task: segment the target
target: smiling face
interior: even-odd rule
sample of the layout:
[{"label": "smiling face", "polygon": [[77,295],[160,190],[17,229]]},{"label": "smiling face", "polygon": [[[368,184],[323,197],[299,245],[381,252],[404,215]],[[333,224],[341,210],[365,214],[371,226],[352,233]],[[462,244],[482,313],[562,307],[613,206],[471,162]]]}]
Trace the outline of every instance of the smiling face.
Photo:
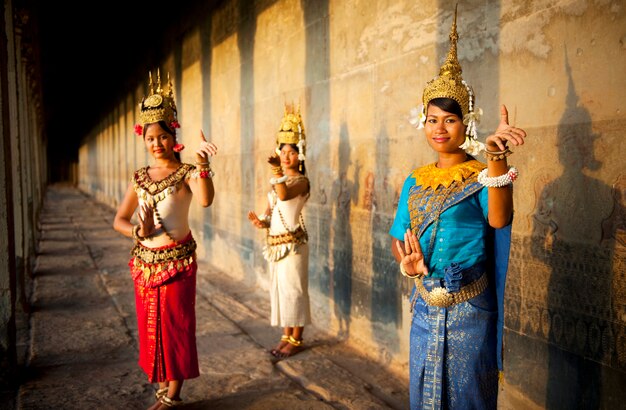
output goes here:
[{"label": "smiling face", "polygon": [[158,123],[152,123],[145,126],[144,142],[149,153],[156,159],[165,159],[174,157],[174,153],[173,148],[176,143],[174,136],[169,131],[165,129]]},{"label": "smiling face", "polygon": [[458,115],[444,110],[433,104],[429,104],[426,115],[426,121],[424,127],[426,137],[430,146],[438,153],[459,153],[464,151],[459,147],[465,142],[465,132],[466,128],[461,119]]},{"label": "smiling face", "polygon": [[300,162],[298,158],[299,152],[290,144],[283,144],[280,150],[280,154],[281,164],[283,168],[288,169],[293,169],[297,170]]}]

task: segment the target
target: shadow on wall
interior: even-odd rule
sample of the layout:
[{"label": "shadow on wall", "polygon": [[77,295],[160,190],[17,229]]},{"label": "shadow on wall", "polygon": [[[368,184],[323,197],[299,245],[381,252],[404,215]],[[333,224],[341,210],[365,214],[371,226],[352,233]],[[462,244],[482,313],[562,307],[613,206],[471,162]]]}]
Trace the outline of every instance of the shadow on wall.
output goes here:
[{"label": "shadow on wall", "polygon": [[[206,133],[210,133],[212,126],[211,109],[212,111],[211,88],[212,45],[211,37],[212,33],[212,19],[209,12],[206,16],[202,21],[204,21],[199,25],[201,48],[202,97],[202,128]],[[205,245],[206,259],[211,261],[213,257],[211,244],[215,238],[215,233],[213,229],[214,219],[213,207],[210,207],[203,212],[204,218],[202,226]]]},{"label": "shadow on wall", "polygon": [[[256,236],[255,229],[247,220],[247,210],[255,203],[254,196],[255,169],[253,160],[244,160],[244,158],[251,158],[253,154],[255,126],[254,121],[254,103],[255,99],[254,82],[254,51],[257,26],[257,19],[254,8],[247,1],[239,0],[239,26],[237,38],[241,64],[240,77],[240,143],[242,158],[240,165],[241,195],[240,218],[242,222],[239,237],[242,262],[244,266],[254,266],[254,240]],[[247,269],[246,274],[248,280],[257,280],[253,269]]]},{"label": "shadow on wall", "polygon": [[[306,45],[305,50],[306,111],[304,119],[307,124],[309,145],[307,166],[312,192],[305,209],[306,222],[310,238],[310,255],[309,264],[310,286],[325,296],[331,297],[331,274],[329,264],[330,253],[331,207],[329,203],[330,183],[332,176],[329,158],[329,127],[330,93],[329,86],[330,66],[329,43],[329,9],[328,0],[300,0],[301,6],[304,14],[305,36]],[[329,319],[317,316],[313,319],[318,323],[327,323]]]},{"label": "shadow on wall", "polygon": [[[620,270],[623,279],[623,263],[614,266],[615,255],[624,255],[624,208],[623,204],[624,178],[620,178],[621,184],[611,195],[611,187],[584,173],[600,169],[603,165],[594,155],[594,141],[602,137],[591,130],[592,120],[589,111],[579,103],[566,54],[565,70],[569,78],[569,87],[565,111],[561,119],[557,134],[558,156],[563,168],[563,174],[546,185],[539,196],[533,216],[531,251],[534,258],[546,266],[550,274],[547,293],[547,310],[537,314],[535,320],[540,323],[532,325],[533,317],[529,308],[522,308],[521,316],[531,315],[521,332],[535,335],[548,341],[548,368],[545,404],[547,409],[577,408],[619,407],[617,391],[608,387],[619,379],[625,380],[626,361],[624,357],[625,323],[617,318],[616,305],[624,305],[624,282],[615,282],[613,275]],[[613,213],[603,222],[612,201]],[[615,241],[621,228],[621,242]]]},{"label": "shadow on wall", "polygon": [[339,338],[349,338],[352,298],[352,278],[353,242],[350,222],[351,202],[356,199],[356,184],[348,179],[347,171],[351,163],[350,152],[349,134],[346,122],[342,122],[340,130],[340,138],[338,150],[338,163],[339,177],[333,184],[331,195],[334,210],[333,215],[332,246],[332,262],[331,266],[332,298],[334,302],[334,312],[339,324]]},{"label": "shadow on wall", "polygon": [[[393,214],[394,208],[388,187],[387,174],[389,170],[389,137],[385,129],[381,128],[376,140],[375,162],[376,160],[376,172],[366,177],[365,198],[364,207],[372,212],[371,247],[372,272],[371,323],[374,340],[388,351],[394,353],[399,351],[399,337],[396,331],[401,320],[401,297],[402,289],[399,282],[401,278],[398,272],[398,266],[392,255],[390,247],[390,237],[388,232],[392,222],[389,215]],[[380,198],[375,194],[380,192]],[[388,327],[393,326],[392,332]]]}]

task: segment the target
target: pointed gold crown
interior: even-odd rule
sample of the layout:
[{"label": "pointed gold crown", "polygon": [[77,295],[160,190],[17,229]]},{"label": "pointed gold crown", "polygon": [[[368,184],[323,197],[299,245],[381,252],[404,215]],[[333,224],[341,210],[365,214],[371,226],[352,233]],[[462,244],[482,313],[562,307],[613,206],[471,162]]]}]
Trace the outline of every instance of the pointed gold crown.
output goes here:
[{"label": "pointed gold crown", "polygon": [[161,87],[160,71],[157,68],[157,76],[156,83],[153,82],[151,72],[149,72],[149,95],[143,98],[139,105],[140,111],[139,119],[142,126],[156,122],[163,121],[171,128],[178,128],[177,115],[177,111],[173,95],[173,88],[168,72],[167,79],[167,91]]},{"label": "pointed gold crown", "polygon": [[299,151],[298,159],[303,162],[306,158],[305,154],[306,144],[306,139],[304,127],[300,111],[300,107],[299,104],[296,111],[294,108],[294,104],[289,105],[285,103],[284,117],[281,121],[281,125],[276,138],[276,153],[280,155],[280,148],[281,144],[293,144],[297,146]]},{"label": "pointed gold crown", "polygon": [[461,77],[462,70],[457,57],[457,45],[458,37],[456,22],[457,12],[456,7],[452,26],[449,34],[450,44],[450,48],[445,62],[440,69],[439,75],[427,83],[423,96],[423,102],[425,110],[431,100],[438,98],[451,98],[459,104],[464,116],[472,109],[470,100],[473,93]]},{"label": "pointed gold crown", "polygon": [[297,110],[294,110],[293,104],[290,106],[285,104],[284,116],[281,122],[279,131],[277,132],[276,144],[278,148],[282,144],[292,144],[297,145],[300,141],[305,139],[305,131],[300,112],[300,107],[298,106]]}]

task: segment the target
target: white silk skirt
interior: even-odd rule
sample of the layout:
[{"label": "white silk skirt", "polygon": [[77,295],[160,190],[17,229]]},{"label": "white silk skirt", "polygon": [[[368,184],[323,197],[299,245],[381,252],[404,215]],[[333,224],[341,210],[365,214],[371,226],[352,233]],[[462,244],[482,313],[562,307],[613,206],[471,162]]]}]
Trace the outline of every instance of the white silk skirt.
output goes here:
[{"label": "white silk skirt", "polygon": [[309,251],[308,244],[301,244],[287,256],[276,262],[269,262],[270,274],[271,326],[296,327],[304,326],[310,323],[310,306],[308,290],[308,267]]}]

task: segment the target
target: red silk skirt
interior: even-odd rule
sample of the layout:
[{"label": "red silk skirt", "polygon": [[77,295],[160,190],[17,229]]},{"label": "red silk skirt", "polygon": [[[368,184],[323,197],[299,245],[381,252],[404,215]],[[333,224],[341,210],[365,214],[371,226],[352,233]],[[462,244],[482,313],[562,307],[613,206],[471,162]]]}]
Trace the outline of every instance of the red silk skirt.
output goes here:
[{"label": "red silk skirt", "polygon": [[199,368],[196,341],[196,324],[195,311],[197,263],[193,261],[184,271],[157,287],[143,287],[139,281],[135,281],[135,293],[137,320],[139,339],[139,364],[148,376],[150,383],[189,379],[199,377]]}]

